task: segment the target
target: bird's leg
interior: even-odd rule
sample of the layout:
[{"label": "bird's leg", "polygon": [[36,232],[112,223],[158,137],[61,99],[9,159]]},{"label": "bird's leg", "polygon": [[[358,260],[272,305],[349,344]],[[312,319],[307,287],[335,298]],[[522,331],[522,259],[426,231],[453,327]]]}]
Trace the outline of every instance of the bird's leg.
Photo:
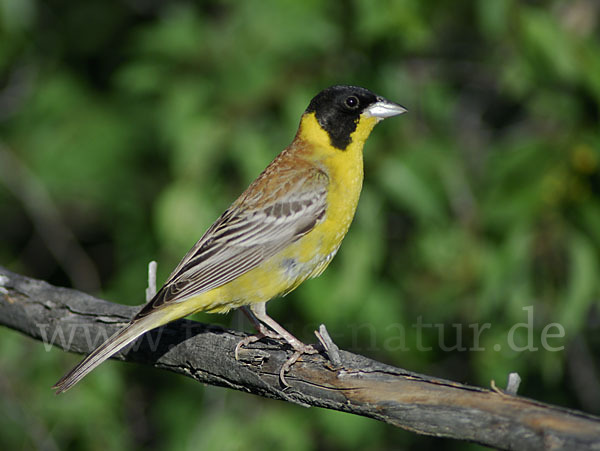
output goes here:
[{"label": "bird's leg", "polygon": [[281,336],[275,332],[272,331],[265,326],[255,315],[249,307],[245,306],[241,308],[243,312],[252,323],[254,327],[262,336],[277,339],[281,338]]},{"label": "bird's leg", "polygon": [[266,303],[258,303],[256,304],[252,304],[249,309],[258,321],[267,326],[276,333],[276,338],[283,339],[296,351],[301,351],[306,354],[313,354],[319,352],[311,346],[303,343],[294,336],[270,317],[266,314]]},{"label": "bird's leg", "polygon": [[258,332],[258,334],[251,335],[239,341],[235,349],[235,359],[238,360],[239,355],[239,350],[243,347],[256,342],[265,337],[276,339],[281,339],[280,335],[270,330],[261,322],[257,318],[248,307],[245,306],[241,307],[243,312],[248,318],[252,323],[255,328]]},{"label": "bird's leg", "polygon": [[[304,354],[314,354],[319,352],[313,346],[304,344],[270,317],[266,314],[266,303],[258,303],[256,304],[251,304],[249,308],[245,307],[242,308],[244,312],[254,324],[259,333],[256,335],[250,336],[240,341],[236,347],[235,354],[237,360],[237,354],[240,348],[249,344],[257,341],[266,336],[266,337],[285,340],[295,351],[293,355],[283,364],[279,374],[281,382],[286,386],[289,386],[285,379],[285,374],[298,359]],[[272,330],[267,329],[265,325],[269,327]]]}]

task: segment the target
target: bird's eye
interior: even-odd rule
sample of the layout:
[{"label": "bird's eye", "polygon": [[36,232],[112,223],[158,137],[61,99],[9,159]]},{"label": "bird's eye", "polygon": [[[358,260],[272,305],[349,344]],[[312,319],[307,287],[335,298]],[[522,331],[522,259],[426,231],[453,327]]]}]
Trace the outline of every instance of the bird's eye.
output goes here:
[{"label": "bird's eye", "polygon": [[358,107],[359,101],[357,97],[355,96],[350,96],[346,98],[345,103],[346,106],[351,109],[354,109]]}]

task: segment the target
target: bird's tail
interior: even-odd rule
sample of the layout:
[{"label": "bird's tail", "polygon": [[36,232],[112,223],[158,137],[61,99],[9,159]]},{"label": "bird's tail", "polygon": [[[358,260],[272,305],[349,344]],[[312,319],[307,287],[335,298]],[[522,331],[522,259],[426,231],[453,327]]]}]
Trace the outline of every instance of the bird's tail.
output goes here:
[{"label": "bird's tail", "polygon": [[117,332],[92,352],[70,371],[57,382],[52,388],[56,390],[56,395],[64,392],[71,388],[90,372],[103,362],[132,342],[146,332],[160,325],[155,323],[157,321],[150,316],[148,317],[135,320],[127,326]]}]

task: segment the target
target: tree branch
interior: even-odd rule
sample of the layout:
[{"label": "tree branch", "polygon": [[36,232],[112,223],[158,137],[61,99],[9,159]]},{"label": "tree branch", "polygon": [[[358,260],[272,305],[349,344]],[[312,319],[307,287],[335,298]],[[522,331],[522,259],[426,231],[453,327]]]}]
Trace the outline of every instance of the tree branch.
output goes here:
[{"label": "tree branch", "polygon": [[[291,387],[283,390],[279,383],[278,372],[291,350],[282,348],[280,343],[268,340],[257,343],[250,348],[241,350],[239,362],[234,359],[234,346],[243,337],[242,333],[186,320],[180,320],[142,336],[127,352],[116,355],[118,359],[148,364],[191,377],[199,382],[231,388],[270,398],[284,400],[307,406],[323,407],[369,417],[421,434],[460,439],[498,448],[516,450],[543,449],[600,449],[600,418],[509,394],[460,384],[415,373],[387,365],[344,351],[339,351],[342,364],[334,368],[322,355],[305,356],[293,366],[286,378]],[[138,308],[107,302],[74,290],[52,286],[45,282],[18,275],[0,267],[0,323],[35,338],[72,352],[87,353],[129,320]]]}]

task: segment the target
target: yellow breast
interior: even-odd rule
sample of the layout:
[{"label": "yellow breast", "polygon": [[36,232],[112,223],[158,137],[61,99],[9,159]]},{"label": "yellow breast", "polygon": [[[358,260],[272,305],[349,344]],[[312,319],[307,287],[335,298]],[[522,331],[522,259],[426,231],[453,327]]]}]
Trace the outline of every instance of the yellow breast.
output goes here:
[{"label": "yellow breast", "polygon": [[302,245],[304,251],[301,260],[309,260],[311,256],[307,254],[311,248],[319,249],[318,256],[329,261],[340,245],[343,238],[346,234],[353,219],[361,192],[363,179],[363,147],[365,141],[376,122],[375,118],[362,118],[352,136],[352,140],[346,149],[342,150],[331,146],[329,136],[319,125],[313,113],[304,117],[301,124],[299,135],[309,142],[308,151],[303,156],[325,172],[329,177],[329,183],[327,201],[327,211],[323,222],[318,225],[300,241],[306,240],[307,246]]}]

